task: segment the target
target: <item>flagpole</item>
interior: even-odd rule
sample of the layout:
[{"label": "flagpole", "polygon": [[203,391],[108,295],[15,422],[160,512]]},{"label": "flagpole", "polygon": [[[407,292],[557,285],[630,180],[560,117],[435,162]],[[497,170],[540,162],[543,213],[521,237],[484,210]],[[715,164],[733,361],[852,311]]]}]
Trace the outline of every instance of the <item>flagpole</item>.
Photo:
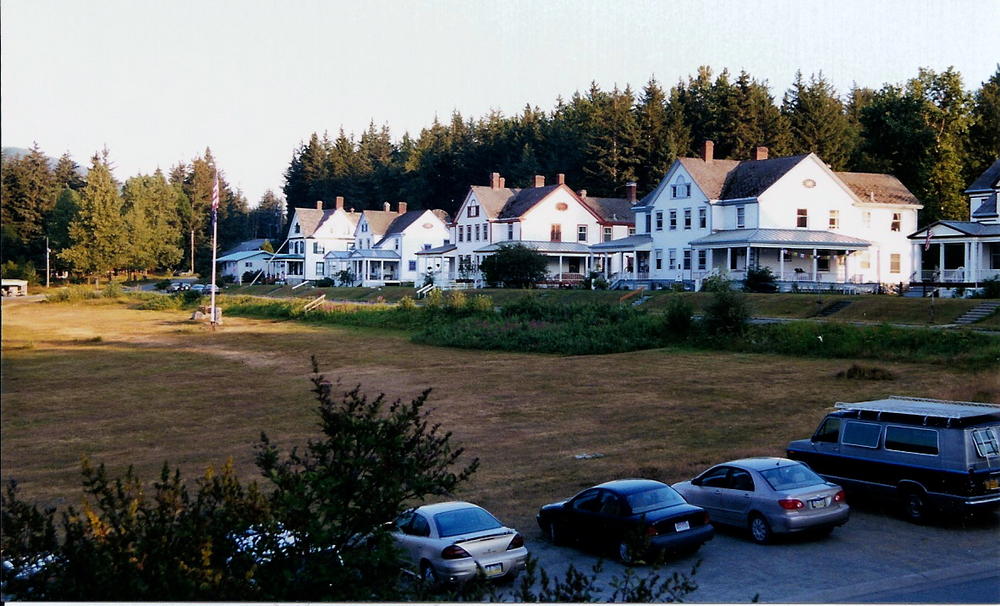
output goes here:
[{"label": "flagpole", "polygon": [[216,304],[216,271],[217,227],[217,213],[219,201],[219,190],[218,175],[216,170],[213,192],[212,209],[212,260],[211,283],[211,325],[214,331],[218,319]]}]

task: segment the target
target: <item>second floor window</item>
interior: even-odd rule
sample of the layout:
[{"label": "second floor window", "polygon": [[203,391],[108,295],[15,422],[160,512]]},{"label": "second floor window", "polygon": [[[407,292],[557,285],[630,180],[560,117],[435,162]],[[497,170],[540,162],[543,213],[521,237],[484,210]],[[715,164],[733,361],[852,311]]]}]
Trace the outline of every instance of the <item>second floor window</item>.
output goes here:
[{"label": "second floor window", "polygon": [[588,237],[588,229],[586,225],[578,225],[578,231],[577,240],[580,242],[586,242]]},{"label": "second floor window", "polygon": [[636,234],[636,228],[633,226],[629,226],[628,229],[628,235],[631,236]]},{"label": "second floor window", "polygon": [[692,225],[692,212],[690,208],[686,208],[688,209],[684,209],[684,229],[687,230],[691,229]]},{"label": "second floor window", "polygon": [[294,226],[294,233],[300,233],[300,226],[297,222]]},{"label": "second floor window", "polygon": [[682,175],[679,175],[672,186],[671,184],[671,198],[686,198],[690,197],[690,183],[687,182]]},{"label": "second floor window", "polygon": [[561,224],[552,224],[550,231],[550,241],[555,242],[561,242]]},{"label": "second floor window", "polygon": [[902,214],[898,212],[894,212],[892,215],[891,227],[891,231],[896,232],[901,231],[901,226]]},{"label": "second floor window", "polygon": [[321,254],[325,252],[325,250],[323,246],[318,242],[313,241],[313,252],[317,254]]},{"label": "second floor window", "polygon": [[798,228],[808,228],[808,210],[800,208],[801,209],[797,209],[796,224]]},{"label": "second floor window", "polygon": [[669,211],[669,230],[677,230],[677,209],[673,209]]},{"label": "second floor window", "polygon": [[745,219],[745,206],[737,206],[736,211],[736,224],[737,229],[741,229],[745,228],[746,224]]},{"label": "second floor window", "polygon": [[839,210],[831,210],[829,213],[829,229],[839,229]]},{"label": "second floor window", "polygon": [[457,231],[457,238],[458,242],[463,242],[464,240],[464,231],[463,226],[458,226]]},{"label": "second floor window", "polygon": [[470,205],[467,210],[467,216],[471,218],[478,217],[479,215],[479,207],[477,206],[472,206]]},{"label": "second floor window", "polygon": [[645,216],[645,232],[650,234],[651,230],[651,223],[652,217],[650,213],[646,213]]},{"label": "second floor window", "polygon": [[476,223],[475,228],[475,240],[480,240],[480,225]]},{"label": "second floor window", "polygon": [[607,226],[603,228],[603,242],[607,242],[612,240],[613,230],[612,232],[612,227],[607,227]]},{"label": "second floor window", "polygon": [[699,229],[707,229],[707,209],[701,207],[698,211],[698,220],[699,226],[698,224]]},{"label": "second floor window", "polygon": [[656,211],[656,231],[662,231],[663,227],[663,211]]}]

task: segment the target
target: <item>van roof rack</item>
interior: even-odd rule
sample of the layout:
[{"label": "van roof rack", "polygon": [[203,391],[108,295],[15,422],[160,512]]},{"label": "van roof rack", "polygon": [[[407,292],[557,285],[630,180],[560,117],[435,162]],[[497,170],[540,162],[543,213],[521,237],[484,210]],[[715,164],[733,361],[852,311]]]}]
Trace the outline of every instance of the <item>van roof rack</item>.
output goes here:
[{"label": "van roof rack", "polygon": [[987,416],[1000,415],[1000,404],[943,400],[893,395],[885,399],[862,402],[850,403],[840,402],[836,403],[835,408],[848,410],[909,415],[927,418],[956,419],[968,419]]}]

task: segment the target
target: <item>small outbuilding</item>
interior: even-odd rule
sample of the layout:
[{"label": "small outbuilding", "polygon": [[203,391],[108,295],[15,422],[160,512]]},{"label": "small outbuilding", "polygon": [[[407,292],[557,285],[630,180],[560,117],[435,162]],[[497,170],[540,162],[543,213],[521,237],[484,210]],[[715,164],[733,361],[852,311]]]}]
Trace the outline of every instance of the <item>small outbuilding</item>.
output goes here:
[{"label": "small outbuilding", "polygon": [[24,296],[28,294],[28,283],[26,280],[12,279],[2,279],[2,284],[0,284],[0,292],[4,297],[11,296]]}]

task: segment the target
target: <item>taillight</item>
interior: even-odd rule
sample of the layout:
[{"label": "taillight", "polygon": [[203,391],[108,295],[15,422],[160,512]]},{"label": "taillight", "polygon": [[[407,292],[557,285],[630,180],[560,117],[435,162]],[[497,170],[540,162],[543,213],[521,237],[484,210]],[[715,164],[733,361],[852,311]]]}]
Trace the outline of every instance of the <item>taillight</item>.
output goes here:
[{"label": "taillight", "polygon": [[846,502],[846,494],[844,490],[840,490],[833,498],[834,503],[835,502],[842,503]]},{"label": "taillight", "polygon": [[651,525],[647,527],[645,532],[646,536],[651,537],[659,535],[658,531],[655,526]]},{"label": "taillight", "polygon": [[707,525],[711,523],[710,517],[708,512],[706,511],[704,512],[703,513],[703,524]]},{"label": "taillight", "polygon": [[795,510],[804,508],[805,506],[803,502],[797,499],[782,499],[778,501],[780,506],[784,509],[789,510]]},{"label": "taillight", "polygon": [[453,544],[446,547],[442,550],[441,557],[446,560],[466,558],[467,557],[471,557],[469,553],[461,547]]},{"label": "taillight", "polygon": [[518,533],[516,533],[507,548],[509,550],[520,548],[524,546],[524,538]]}]

